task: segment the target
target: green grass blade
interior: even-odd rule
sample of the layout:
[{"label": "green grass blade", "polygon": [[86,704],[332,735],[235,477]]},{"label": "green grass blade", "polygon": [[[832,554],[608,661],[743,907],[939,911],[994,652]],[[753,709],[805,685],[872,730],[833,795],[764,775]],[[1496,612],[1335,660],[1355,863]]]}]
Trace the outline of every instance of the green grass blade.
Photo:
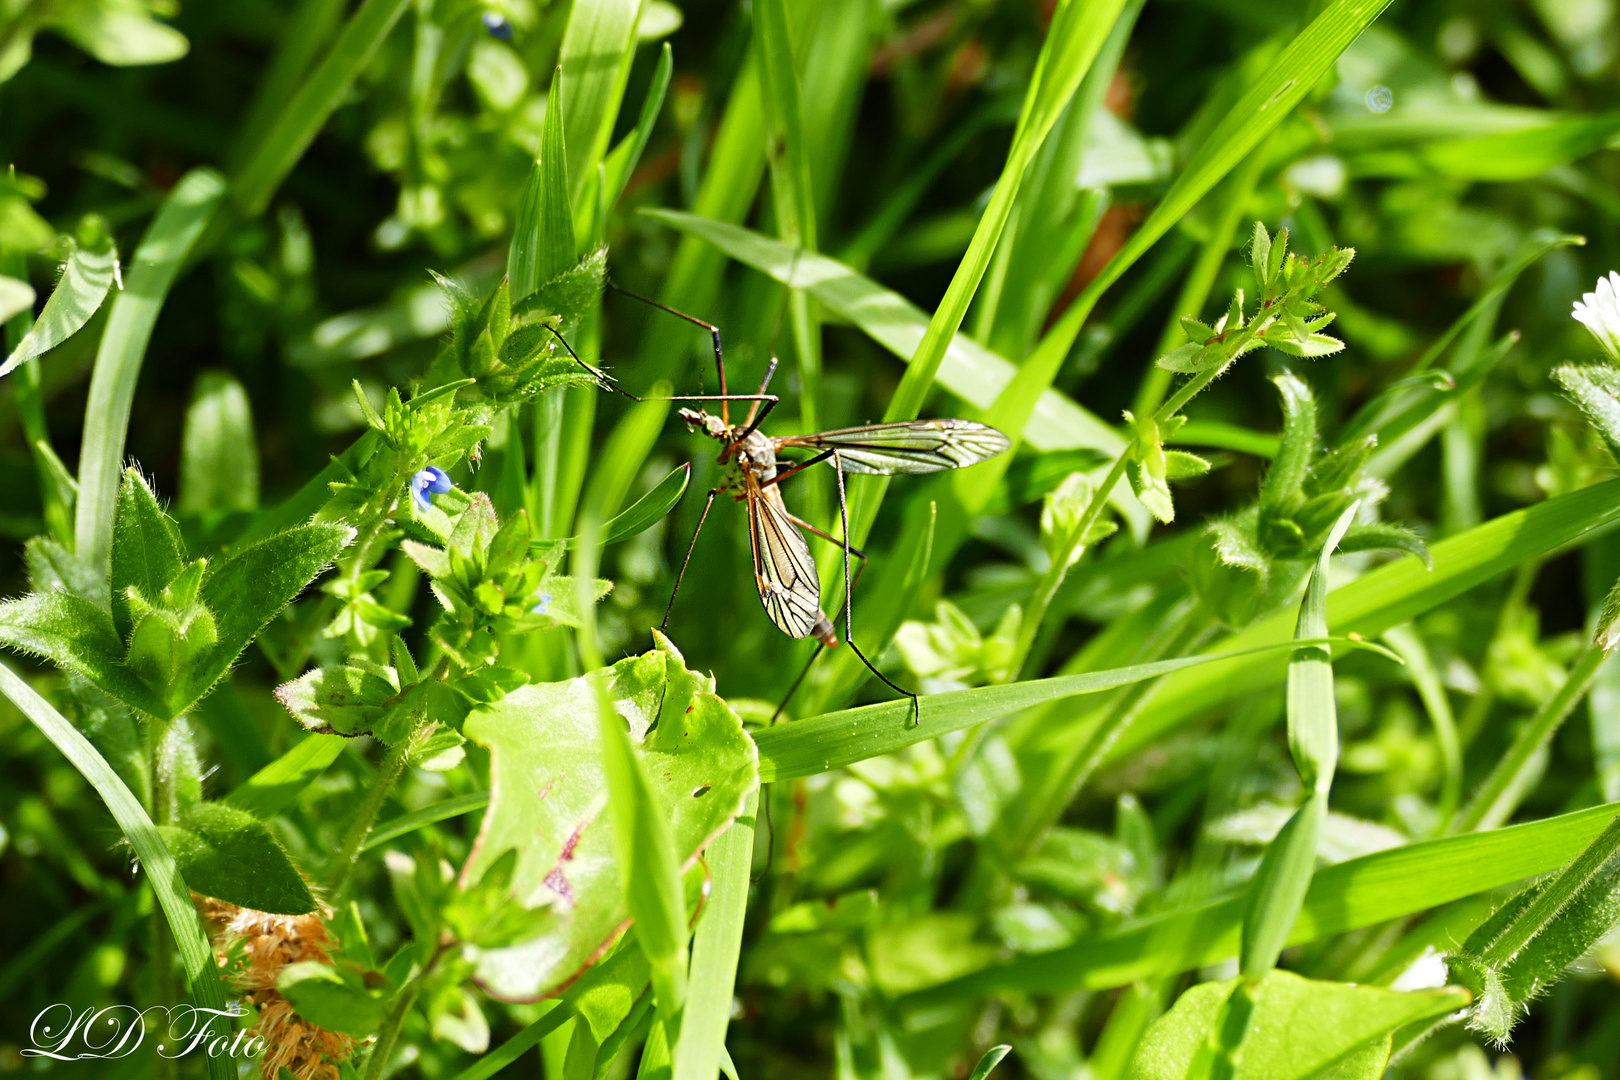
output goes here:
[{"label": "green grass blade", "polygon": [[1003,1044],[992,1047],[979,1060],[968,1080],[986,1080],[994,1069],[1000,1064],[1011,1051],[1010,1045]]},{"label": "green grass blade", "polygon": [[[1503,829],[1416,843],[1349,860],[1318,871],[1287,943],[1302,944],[1415,913],[1556,869],[1575,857],[1616,818],[1614,807],[1600,807]],[[1004,963],[912,995],[905,1004],[920,1006],[974,998],[1007,991],[1040,994],[1112,987],[1161,974],[1173,974],[1237,956],[1244,905],[1240,894],[1190,909],[1147,919],[1127,929],[1082,940],[1070,946]]]},{"label": "green grass blade", "polygon": [[710,845],[705,857],[711,876],[711,889],[694,936],[690,973],[691,990],[674,1054],[673,1080],[715,1080],[725,1051],[725,1037],[730,1022],[749,890],[759,792],[750,792],[742,811],[731,827]]},{"label": "green grass blade", "polygon": [[588,178],[597,172],[597,164],[604,159],[622,100],[636,44],[636,26],[641,15],[642,0],[597,0],[573,6],[562,42],[560,60],[564,126],[568,144],[575,148],[567,175],[569,196],[578,199]]},{"label": "green grass blade", "polygon": [[84,435],[79,464],[79,486],[75,530],[77,555],[103,578],[107,574],[114,512],[133,397],[147,347],[161,307],[185,259],[218,206],[225,189],[223,179],[212,170],[200,169],[188,173],[170,192],[136,250],[127,277],[127,287],[114,298],[97,355],[86,408]]},{"label": "green grass blade", "polygon": [[[1590,537],[1595,531],[1620,518],[1620,481],[1611,480],[1501,516],[1431,547],[1432,571],[1415,557],[1403,557],[1331,592],[1327,600],[1330,622],[1338,632],[1377,636],[1520,564]],[[1285,666],[1280,659],[1264,658],[1245,664],[1216,664],[1167,678],[1109,755],[1114,761],[1240,694],[1277,682]],[[1221,648],[1245,648],[1286,639],[1290,630],[1287,612],[1265,618],[1222,643]]]},{"label": "green grass blade", "polygon": [[661,47],[659,60],[642,106],[635,128],[625,136],[606,158],[604,177],[605,191],[604,202],[610,208],[616,204],[639,161],[652,134],[672,76],[673,61],[671,47],[666,43]]},{"label": "green grass blade", "polygon": [[231,202],[237,214],[246,218],[258,217],[268,205],[274,193],[304,153],[392,29],[410,0],[364,0],[342,29],[331,49],[282,109],[279,116],[231,181]]},{"label": "green grass blade", "polygon": [[562,78],[554,78],[550,87],[540,155],[531,168],[521,199],[508,254],[508,272],[511,299],[515,303],[525,299],[542,284],[575,264],[576,242],[567,179],[567,158],[561,102]]},{"label": "green grass blade", "polygon": [[337,735],[310,734],[245,781],[228,795],[226,801],[261,818],[269,817],[286,807],[338,757],[347,743],[346,739]]},{"label": "green grass blade", "polygon": [[1041,395],[1050,387],[1081,328],[1103,293],[1261,142],[1326,75],[1339,56],[1384,9],[1390,0],[1334,0],[1267,68],[1196,151],[1184,170],[1150,215],[1050,329],[989,412],[985,420],[1005,431],[1020,431]]},{"label": "green grass blade", "polygon": [[[141,866],[162,909],[180,953],[194,1003],[201,1007],[223,1010],[225,1003],[215,958],[201,920],[174,859],[150,817],[116,772],[77,729],[6,664],[0,664],[0,693],[4,694],[90,783],[114,817]],[[232,1080],[237,1072],[229,1057],[208,1057],[211,1080]]]},{"label": "green grass blade", "polygon": [[[1293,649],[1300,643],[1286,640],[1238,652],[1177,658],[1089,673],[948,692],[923,698],[920,723],[911,723],[911,701],[903,699],[825,714],[762,730],[753,736],[759,748],[761,784],[807,776],[891,752],[922,741],[970,727],[1052,701],[1113,689],[1216,661],[1228,666],[1250,657]],[[1325,645],[1329,639],[1317,639],[1312,644]],[[1331,639],[1347,645],[1358,644],[1340,639]]]},{"label": "green grass blade", "polygon": [[[691,465],[685,464],[672,471],[650,491],[625,510],[606,522],[601,528],[600,545],[605,546],[629,539],[645,531],[668,514],[680,500],[690,481]],[[577,546],[582,540],[577,535],[566,542],[571,546]]]},{"label": "green grass blade", "polygon": [[426,826],[441,821],[464,815],[487,806],[490,798],[488,791],[478,791],[440,801],[375,826],[361,850],[363,854]]},{"label": "green grass blade", "polygon": [[554,1001],[546,1013],[500,1045],[482,1056],[468,1068],[455,1075],[454,1080],[487,1080],[515,1062],[541,1042],[544,1038],[574,1016],[573,1010],[561,1001]]},{"label": "green grass blade", "polygon": [[1607,654],[1597,645],[1588,645],[1557,691],[1528,722],[1521,727],[1507,751],[1498,761],[1455,822],[1453,832],[1463,832],[1497,827],[1512,815],[1529,792],[1525,787],[1538,752],[1545,748],[1593,683]]},{"label": "green grass blade", "polygon": [[[670,405],[668,384],[660,383],[652,389],[649,399],[632,405],[615,428],[597,459],[586,494],[585,511],[601,522],[618,514],[624,500],[663,429]],[[607,544],[607,529],[604,525],[599,543]]]},{"label": "green grass blade", "polygon": [[[642,212],[693,237],[701,237],[729,256],[789,286],[809,290],[830,311],[851,322],[897,356],[907,360],[915,354],[927,331],[929,316],[903,297],[827,255],[795,251],[790,245],[742,227],[678,211],[651,209]],[[1102,420],[1057,391],[1046,392],[1025,427],[1024,438],[1042,451],[1086,447],[1114,454],[1124,447],[1126,440]],[[950,342],[939,366],[938,382],[975,408],[987,408],[1012,378],[1014,365],[960,332]]]},{"label": "green grass blade", "polygon": [[[1025,102],[1013,146],[973,238],[884,415],[885,421],[916,417],[994,253],[1030,163],[1097,56],[1119,16],[1124,0],[1073,0],[1060,6],[1046,37]],[[866,500],[861,513],[867,523],[876,512],[876,500]]]},{"label": "green grass blade", "polygon": [[1383,635],[1385,642],[1400,655],[1434,728],[1443,770],[1442,786],[1437,805],[1439,831],[1445,832],[1459,804],[1462,779],[1462,754],[1455,720],[1446,691],[1427,648],[1413,625],[1408,624],[1393,628]]},{"label": "green grass blade", "polygon": [[228,157],[233,169],[240,165],[261,141],[287,98],[296,91],[298,84],[327,43],[346,6],[344,0],[301,0],[293,12],[271,63],[254,94],[253,101],[239,127]]}]

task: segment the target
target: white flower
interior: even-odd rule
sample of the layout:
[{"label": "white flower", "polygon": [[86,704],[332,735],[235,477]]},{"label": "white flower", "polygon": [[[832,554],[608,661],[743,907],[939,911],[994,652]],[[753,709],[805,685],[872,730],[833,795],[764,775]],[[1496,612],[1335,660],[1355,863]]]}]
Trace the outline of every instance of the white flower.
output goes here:
[{"label": "white flower", "polygon": [[1607,276],[1598,280],[1595,292],[1587,293],[1573,307],[1573,317],[1587,327],[1613,359],[1620,360],[1620,273],[1611,271]]}]

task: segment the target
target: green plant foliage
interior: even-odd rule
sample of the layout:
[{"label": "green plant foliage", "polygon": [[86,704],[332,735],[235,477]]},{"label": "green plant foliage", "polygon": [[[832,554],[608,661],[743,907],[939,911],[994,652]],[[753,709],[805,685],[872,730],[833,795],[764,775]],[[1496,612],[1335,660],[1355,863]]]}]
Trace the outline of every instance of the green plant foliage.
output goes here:
[{"label": "green plant foliage", "polygon": [[[498,779],[478,848],[462,871],[462,880],[476,882],[503,853],[516,849],[518,857],[510,891],[518,903],[545,908],[544,933],[511,947],[484,950],[476,963],[481,979],[502,997],[535,997],[571,979],[618,931],[627,915],[610,851],[616,850],[609,823],[602,819],[605,788],[594,678],[582,677],[568,682],[525,686],[469,716],[464,727],[470,739],[491,749]],[[605,692],[629,725],[629,744],[648,781],[647,794],[668,824],[676,857],[684,862],[735,817],[757,777],[756,752],[737,719],[703,676],[688,671],[672,646],[665,646],[618,663],[605,674]]]},{"label": "green plant foliage", "polygon": [[[1422,993],[1398,993],[1386,989],[1312,981],[1287,972],[1272,972],[1255,986],[1240,1021],[1235,1021],[1243,1049],[1232,1076],[1292,1080],[1320,1077],[1375,1078],[1382,1075],[1389,1053],[1391,1033],[1405,1025],[1451,1012],[1468,1002],[1467,994],[1452,990]],[[1235,1045],[1234,1033],[1214,1027],[1226,1000],[1242,992],[1242,984],[1233,980],[1201,984],[1182,997],[1176,1006],[1147,1031],[1127,1074],[1134,1080],[1157,1080],[1189,1076],[1216,1045]]]},{"label": "green plant foliage", "polygon": [[246,907],[277,914],[303,914],[315,909],[314,896],[264,824],[247,812],[225,803],[199,802],[184,809],[175,825],[158,828],[190,885],[200,893]]}]

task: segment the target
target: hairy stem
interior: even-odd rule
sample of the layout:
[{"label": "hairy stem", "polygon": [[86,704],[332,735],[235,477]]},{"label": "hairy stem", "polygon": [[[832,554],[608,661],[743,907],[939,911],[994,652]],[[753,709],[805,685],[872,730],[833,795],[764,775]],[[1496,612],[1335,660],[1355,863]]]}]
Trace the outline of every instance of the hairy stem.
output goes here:
[{"label": "hairy stem", "polygon": [[356,815],[334,860],[328,884],[333,896],[340,895],[367,839],[393,786],[403,772],[414,738],[407,738],[388,748],[367,794]]}]

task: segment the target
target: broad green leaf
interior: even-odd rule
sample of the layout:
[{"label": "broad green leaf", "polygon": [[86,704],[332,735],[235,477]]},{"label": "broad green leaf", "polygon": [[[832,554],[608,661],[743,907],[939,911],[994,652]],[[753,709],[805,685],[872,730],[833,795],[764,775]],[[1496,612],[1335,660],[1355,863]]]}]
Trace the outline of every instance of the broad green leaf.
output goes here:
[{"label": "broad green leaf", "polygon": [[820,715],[756,732],[753,738],[759,748],[762,784],[816,774],[898,750],[907,746],[1013,714],[1043,703],[1118,688],[1217,660],[1229,665],[1263,653],[1281,652],[1298,644],[1282,641],[1239,652],[1177,658],[1095,672],[962,690],[927,696],[921,700],[920,722],[913,723],[909,698]]},{"label": "broad green leaf", "polygon": [[204,660],[188,670],[175,691],[176,708],[181,711],[209,690],[268,623],[334,560],[353,535],[351,527],[312,523],[292,529],[242,549],[216,568],[203,586],[200,599],[214,613],[217,624],[217,643]]},{"label": "broad green leaf", "polygon": [[[481,980],[499,997],[531,998],[561,985],[589,965],[599,949],[616,935],[628,916],[612,854],[597,702],[588,678],[524,686],[467,717],[463,733],[492,751],[492,800],[480,833],[480,842],[462,872],[463,883],[475,882],[506,850],[518,849],[518,863],[513,888],[517,903],[551,908],[547,931],[539,937],[510,948],[483,951],[476,963]],[[710,679],[686,672],[674,650],[660,648],[607,668],[608,690],[619,714],[630,722],[630,741],[671,830],[677,857],[686,862],[730,823],[757,782],[756,752],[735,715],[713,692]]]},{"label": "broad green leaf", "polygon": [[260,818],[270,817],[292,803],[341,753],[347,740],[335,735],[309,734],[278,758],[261,769],[229,794],[225,801]]},{"label": "broad green leaf", "polygon": [[137,469],[130,468],[125,471],[120,489],[113,531],[110,587],[113,619],[119,638],[127,640],[133,625],[127,590],[134,589],[147,604],[156,603],[165,588],[178,577],[186,561],[178,528],[159,504],[147,481]]},{"label": "broad green leaf", "polygon": [[[1553,870],[1577,856],[1617,816],[1614,807],[1596,808],[1497,830],[1410,844],[1324,867],[1317,872],[1287,943],[1297,945],[1413,914]],[[1217,963],[1238,955],[1244,904],[1241,893],[1175,913],[1148,918],[1128,929],[1082,939],[1070,946],[1004,963],[914,996],[918,1005],[979,997],[1009,990],[1035,994],[1106,988]]]},{"label": "broad green leaf", "polygon": [[[1373,1080],[1382,1075],[1393,1031],[1407,1024],[1442,1016],[1466,1005],[1470,995],[1457,989],[1404,993],[1381,988],[1306,979],[1288,972],[1271,972],[1253,990],[1253,1005],[1233,1080],[1352,1080]],[[1127,1071],[1129,1080],[1183,1080],[1211,1033],[1217,1016],[1238,980],[1196,985],[1148,1029]],[[1355,1071],[1342,1071],[1353,1062]]]},{"label": "broad green leaf", "polygon": [[[1413,556],[1387,563],[1328,594],[1328,619],[1336,631],[1375,637],[1517,565],[1582,540],[1620,517],[1620,481],[1608,481],[1499,517],[1432,546],[1432,570]],[[1267,657],[1244,663],[1220,663],[1168,677],[1110,752],[1116,760],[1238,695],[1278,682],[1286,665],[1281,657]],[[1268,617],[1221,643],[1218,648],[1244,648],[1286,640],[1291,629],[1287,612]]]},{"label": "broad green leaf", "polygon": [[313,895],[284,850],[261,821],[245,811],[222,802],[199,802],[183,810],[177,825],[158,827],[190,886],[199,893],[245,907],[276,914],[297,915],[316,910]]},{"label": "broad green leaf", "polygon": [[[0,691],[50,740],[96,791],[124,834],[161,908],[178,949],[193,1001],[199,1006],[223,1011],[225,1005],[223,988],[213,950],[185,880],[163,838],[138,800],[83,735],[9,667],[0,663]],[[237,1072],[226,1056],[208,1059],[210,1080],[234,1080]]]},{"label": "broad green leaf", "polygon": [[384,723],[391,701],[401,693],[399,676],[392,668],[361,661],[355,663],[323,666],[277,688],[276,697],[301,725],[313,732],[330,732],[345,736],[372,734]]},{"label": "broad green leaf", "polygon": [[129,705],[155,715],[165,715],[167,710],[154,693],[123,664],[124,645],[108,613],[95,604],[65,592],[37,593],[0,604],[0,644],[50,660],[64,670],[83,677],[103,691]]},{"label": "broad green leaf", "polygon": [[[650,208],[642,213],[690,235],[704,239],[728,255],[790,287],[809,291],[830,311],[853,323],[898,357],[909,361],[927,332],[928,316],[905,298],[830,257],[812,252],[798,252],[790,245],[741,227],[677,211]],[[1045,451],[1086,447],[1116,454],[1126,442],[1114,429],[1057,390],[1046,391],[1025,426],[1024,437],[1034,448]],[[938,382],[957,397],[978,408],[987,408],[1013,377],[1014,366],[964,334],[957,334],[950,342],[938,368]]]},{"label": "broad green leaf", "polygon": [[[78,331],[98,310],[114,281],[117,251],[108,242],[102,251],[92,251],[74,244],[52,292],[35,324],[12,351],[0,369],[0,376],[6,375],[17,367],[55,347]],[[32,305],[33,297],[30,289],[28,305]]]},{"label": "broad green leaf", "polygon": [[384,1003],[365,991],[364,987],[352,984],[333,966],[314,961],[302,961],[286,965],[276,978],[275,988],[293,1007],[299,1016],[315,1026],[361,1038],[374,1034],[382,1025],[385,1015]]},{"label": "broad green leaf", "polygon": [[1612,454],[1620,456],[1620,369],[1608,364],[1567,364],[1554,369],[1553,376],[1565,393],[1577,406],[1587,421],[1602,438]]},{"label": "broad green leaf", "polygon": [[260,474],[258,454],[251,405],[243,385],[233,376],[220,370],[201,373],[194,386],[182,436],[179,509],[184,513],[197,514],[219,511],[252,511],[258,508]]},{"label": "broad green leaf", "polygon": [[100,576],[108,573],[116,504],[134,392],[150,337],[168,290],[224,195],[224,179],[209,169],[196,169],[187,174],[169,193],[135,251],[124,289],[113,298],[91,379],[79,465],[79,497],[76,508],[75,553]]}]

